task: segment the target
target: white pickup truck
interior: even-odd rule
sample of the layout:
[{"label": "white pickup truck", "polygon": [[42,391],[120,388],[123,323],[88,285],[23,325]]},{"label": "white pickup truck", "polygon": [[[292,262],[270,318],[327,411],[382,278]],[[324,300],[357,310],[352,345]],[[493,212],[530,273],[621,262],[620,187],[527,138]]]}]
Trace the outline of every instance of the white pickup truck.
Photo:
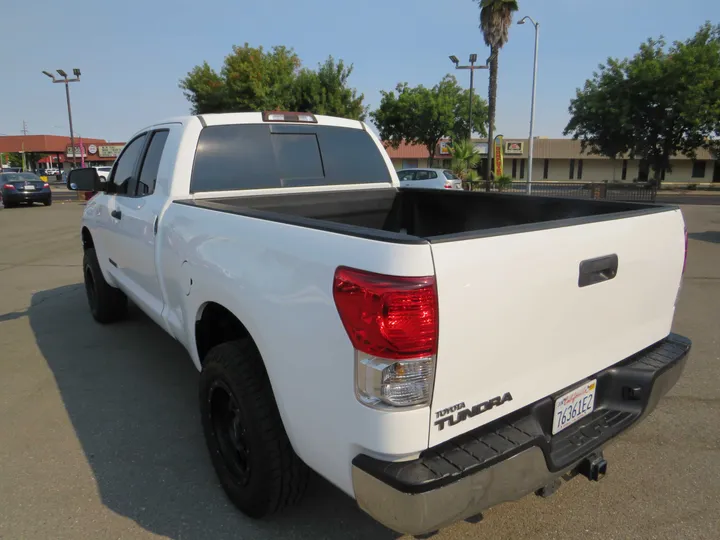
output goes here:
[{"label": "white pickup truck", "polygon": [[476,515],[488,507],[533,493],[550,494],[564,477],[580,474],[596,481],[606,473],[602,450],[607,442],[645,417],[681,375],[691,342],[670,332],[688,244],[680,209],[670,206],[448,190],[399,189],[396,173],[379,139],[361,122],[304,113],[261,112],[187,116],[149,126],[131,137],[104,183],[93,169],[74,170],[68,180],[70,188],[98,192],[86,205],[81,229],[84,277],[91,314],[102,324],[124,317],[129,299],[185,347],[198,370],[201,418],[212,462],[227,496],[247,516],[263,517],[301,499],[311,468],[353,498],[365,512],[394,531],[419,535]]}]

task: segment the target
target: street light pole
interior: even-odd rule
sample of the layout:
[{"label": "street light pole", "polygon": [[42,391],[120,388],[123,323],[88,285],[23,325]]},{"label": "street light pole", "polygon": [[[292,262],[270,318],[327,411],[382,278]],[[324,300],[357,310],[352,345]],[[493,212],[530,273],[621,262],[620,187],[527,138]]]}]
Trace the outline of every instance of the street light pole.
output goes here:
[{"label": "street light pole", "polygon": [[472,113],[474,82],[474,71],[480,69],[488,69],[489,65],[476,66],[475,63],[477,60],[477,54],[474,53],[469,56],[470,65],[466,66],[459,66],[459,59],[453,55],[448,58],[456,65],[456,69],[463,69],[470,70],[470,93],[469,116],[469,139],[472,139],[473,122]]},{"label": "street light pole", "polygon": [[534,138],[533,134],[535,110],[536,92],[536,82],[538,66],[539,27],[539,24],[530,17],[528,15],[518,22],[518,24],[524,24],[525,20],[529,20],[534,25],[535,29],[534,65],[532,87],[531,110],[529,137],[529,159],[527,191],[528,195],[532,193],[532,182],[533,160]]},{"label": "street light pole", "polygon": [[76,68],[72,70],[76,78],[70,79],[65,71],[60,69],[56,70],[58,74],[62,77],[62,79],[58,79],[52,74],[46,71],[41,72],[51,79],[53,83],[61,83],[65,84],[67,106],[68,110],[69,125],[70,133],[70,138],[72,153],[72,160],[73,168],[76,168],[76,157],[74,137],[71,106],[69,87],[69,83],[75,82],[79,82],[81,73],[79,69]]}]

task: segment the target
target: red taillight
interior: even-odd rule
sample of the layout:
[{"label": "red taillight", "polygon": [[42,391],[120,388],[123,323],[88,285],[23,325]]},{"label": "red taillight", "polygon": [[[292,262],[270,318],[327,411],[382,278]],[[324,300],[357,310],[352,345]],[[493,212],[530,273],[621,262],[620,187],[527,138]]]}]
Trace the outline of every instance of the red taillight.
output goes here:
[{"label": "red taillight", "polygon": [[340,266],[335,273],[333,291],[334,300],[347,334],[356,349],[371,355],[389,359],[405,359],[433,355],[437,353],[438,319],[438,303],[434,277],[399,277],[376,274]]},{"label": "red taillight", "polygon": [[686,268],[688,251],[688,240],[689,242],[687,228],[686,225],[684,229],[685,243],[684,260],[682,273],[684,274]]},{"label": "red taillight", "polygon": [[452,189],[453,187],[452,183],[446,182],[444,186],[445,189]]},{"label": "red taillight", "polygon": [[43,188],[49,188],[49,184],[48,183],[44,183]]},{"label": "red taillight", "polygon": [[5,189],[14,190],[15,188],[15,186],[11,184],[6,184],[2,187]]}]

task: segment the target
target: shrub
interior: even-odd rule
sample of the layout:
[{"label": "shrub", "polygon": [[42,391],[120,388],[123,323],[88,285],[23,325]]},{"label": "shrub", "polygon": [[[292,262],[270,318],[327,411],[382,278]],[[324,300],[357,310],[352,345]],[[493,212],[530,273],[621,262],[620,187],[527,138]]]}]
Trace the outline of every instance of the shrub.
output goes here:
[{"label": "shrub", "polygon": [[504,175],[495,179],[494,183],[499,191],[503,191],[505,189],[509,188],[512,184],[512,180],[513,179],[508,176]]}]

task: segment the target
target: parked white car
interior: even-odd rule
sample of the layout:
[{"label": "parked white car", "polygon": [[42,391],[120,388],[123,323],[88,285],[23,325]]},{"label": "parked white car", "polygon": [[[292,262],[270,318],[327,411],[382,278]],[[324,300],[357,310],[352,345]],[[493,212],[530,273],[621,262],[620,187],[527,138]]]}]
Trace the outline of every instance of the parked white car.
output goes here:
[{"label": "parked white car", "polygon": [[451,171],[446,169],[432,168],[412,168],[410,169],[402,169],[397,172],[398,177],[401,187],[428,189],[462,189],[462,181]]},{"label": "parked white car", "polygon": [[[578,473],[594,481],[603,477],[607,467],[602,450],[612,439],[645,418],[682,374],[691,343],[670,332],[687,248],[682,212],[675,206],[464,191],[403,189],[381,142],[363,122],[304,113],[219,113],[171,119],[139,130],[123,150],[106,184],[92,168],[71,171],[69,186],[98,193],[85,206],[80,233],[84,249],[83,274],[91,314],[100,324],[122,319],[130,299],[187,349],[199,375],[199,409],[210,458],[229,499],[247,515],[259,519],[301,499],[311,468],[353,498],[363,510],[391,529],[417,536],[539,490],[549,494],[560,481]],[[624,476],[645,465],[639,445],[632,461],[622,465]],[[598,492],[575,490],[574,496],[594,497]],[[677,436],[669,422],[667,437]]]},{"label": "parked white car", "polygon": [[93,167],[98,173],[99,178],[103,181],[106,181],[109,176],[112,169],[112,167],[110,166],[97,166]]}]

